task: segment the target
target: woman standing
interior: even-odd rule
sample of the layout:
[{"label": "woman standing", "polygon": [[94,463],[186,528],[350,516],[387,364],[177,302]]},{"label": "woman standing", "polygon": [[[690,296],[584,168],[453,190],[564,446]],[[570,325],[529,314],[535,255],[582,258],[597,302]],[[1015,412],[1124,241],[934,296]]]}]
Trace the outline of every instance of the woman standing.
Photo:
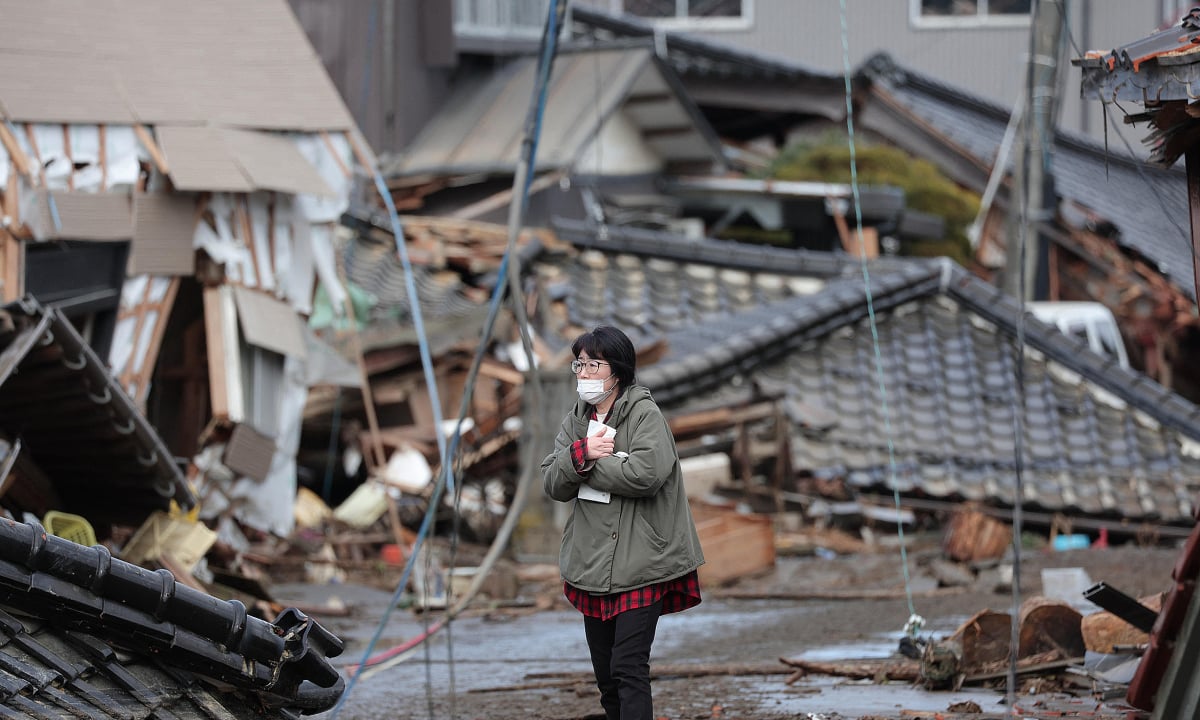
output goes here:
[{"label": "woman standing", "polygon": [[632,341],[619,329],[602,325],[576,339],[572,346],[579,399],[564,419],[555,439],[555,449],[542,463],[545,492],[555,500],[574,504],[561,541],[560,564],[566,598],[584,615],[584,628],[603,708],[609,720],[653,720],[648,659],[660,615],[685,610],[701,602],[696,569],[705,561],[684,490],[673,434],[647,389],[636,384],[636,358]]}]

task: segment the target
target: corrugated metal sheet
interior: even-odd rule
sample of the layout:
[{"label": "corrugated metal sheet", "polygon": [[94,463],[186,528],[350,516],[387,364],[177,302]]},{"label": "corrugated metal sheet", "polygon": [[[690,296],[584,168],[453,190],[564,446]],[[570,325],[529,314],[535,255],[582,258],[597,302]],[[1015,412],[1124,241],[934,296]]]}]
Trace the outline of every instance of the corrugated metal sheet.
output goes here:
[{"label": "corrugated metal sheet", "polygon": [[240,327],[246,342],[280,354],[303,358],[307,355],[307,346],[299,318],[290,306],[263,293],[239,286],[234,288]]},{"label": "corrugated metal sheet", "polygon": [[0,80],[0,99],[11,120],[32,122],[179,123],[209,123],[285,130],[348,130],[354,123],[285,0],[211,0],[201,3],[184,0],[62,0],[52,3],[30,3],[19,0],[0,0],[0,55],[5,71]]},{"label": "corrugated metal sheet", "polygon": [[[677,92],[648,50],[609,50],[561,55],[556,61],[548,90],[537,156],[538,170],[572,165],[601,126],[614,113],[623,108],[644,134],[647,142],[669,161],[719,157],[706,136],[704,123]],[[410,153],[389,170],[397,174],[493,172],[511,172],[518,162],[527,107],[534,87],[536,60],[529,58],[513,62],[505,72],[464,84],[414,142]]]},{"label": "corrugated metal sheet", "polygon": [[276,446],[274,439],[246,424],[241,423],[234,428],[222,458],[222,463],[240,476],[244,476],[260,481],[267,478]]},{"label": "corrugated metal sheet", "polygon": [[130,273],[156,275],[192,275],[195,268],[195,251],[192,243],[196,221],[196,198],[189,194],[151,194],[139,193],[134,196],[134,224],[130,260]]},{"label": "corrugated metal sheet", "polygon": [[32,229],[37,239],[67,239],[105,241],[128,240],[132,234],[132,224],[130,212],[130,197],[123,193],[94,193],[42,190],[37,191],[37,214],[32,220]]},{"label": "corrugated metal sheet", "polygon": [[249,192],[255,190],[271,190],[288,193],[330,196],[333,192],[314,167],[303,156],[295,144],[285,137],[257,131],[193,126],[157,126],[156,131],[169,167],[169,174],[177,189],[186,191],[215,190],[234,192]]},{"label": "corrugated metal sheet", "polygon": [[336,195],[313,166],[304,158],[295,144],[285,137],[256,131],[224,129],[220,134],[232,156],[252,183],[258,188],[298,194],[309,194],[328,197]]}]

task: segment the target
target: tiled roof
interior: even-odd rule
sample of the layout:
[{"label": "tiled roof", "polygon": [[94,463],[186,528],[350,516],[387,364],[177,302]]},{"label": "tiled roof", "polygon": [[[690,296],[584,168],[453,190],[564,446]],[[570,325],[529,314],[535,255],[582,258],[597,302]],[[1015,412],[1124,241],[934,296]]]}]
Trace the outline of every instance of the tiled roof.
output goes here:
[{"label": "tiled roof", "polygon": [[581,251],[558,270],[557,280],[567,283],[570,321],[584,327],[608,322],[622,327],[632,336],[651,337],[680,328],[706,323],[709,319],[732,312],[745,311],[776,300],[809,294],[821,288],[824,280],[845,273],[850,266],[846,257],[824,252],[776,248],[712,239],[682,239],[667,232],[627,227],[608,227],[601,231],[588,223],[558,219],[552,224],[558,236]]},{"label": "tiled roof", "polygon": [[255,718],[292,718],[329,709],[343,693],[344,681],[327,659],[341,653],[342,643],[313,620],[294,610],[287,610],[272,624],[249,615],[238,601],[222,601],[180,584],[165,570],[152,572],[110,557],[105,547],[87,548],[48,534],[41,527],[0,520],[0,717],[9,718]]},{"label": "tiled roof", "polygon": [[618,16],[579,3],[572,8],[572,20],[575,24],[604,31],[616,37],[653,39],[661,36],[670,63],[681,73],[712,74],[730,76],[754,76],[784,79],[819,79],[842,83],[842,76],[797,64],[793,61],[743,49],[682,32],[664,31],[648,22],[631,15]]},{"label": "tiled roof", "polygon": [[[27,457],[49,479],[54,497],[39,497],[40,503],[60,503],[56,508],[84,516],[93,523],[141,523],[152,510],[165,510],[172,499],[190,509],[196,499],[170,452],[100,359],[59,310],[44,307],[32,298],[0,307],[0,435],[21,444],[20,455]],[[25,507],[9,493],[20,509],[41,512],[47,508]]]},{"label": "tiled roof", "polygon": [[[1011,506],[1015,484],[1014,413],[1023,408],[1025,506],[1055,511],[1170,523],[1190,522],[1193,494],[1200,489],[1200,461],[1186,450],[1200,439],[1200,408],[1028,315],[1025,324],[1024,395],[1016,390],[1016,302],[947,260],[873,262],[869,270],[899,489],[947,499],[972,499]],[[582,326],[611,321],[643,339],[665,337],[669,350],[662,362],[639,369],[639,377],[668,411],[686,411],[744,398],[751,383],[785,391],[792,424],[793,467],[825,476],[840,476],[863,488],[887,488],[890,481],[888,441],[861,265],[848,257],[760,247],[715,240],[697,241],[641,231],[609,229],[605,240],[577,228],[558,227],[559,234],[581,248],[563,272],[571,279],[571,318]],[[803,410],[815,406],[838,419],[832,427],[808,428]],[[787,288],[810,278],[804,292],[762,293],[759,285]]]},{"label": "tiled roof", "polygon": [[[1060,131],[1055,135],[1054,164],[1055,190],[1060,197],[1090,208],[1113,223],[1121,231],[1118,243],[1146,258],[1190,297],[1195,300],[1190,240],[1187,227],[1188,209],[1186,175],[1181,169],[1163,169],[1146,164],[1144,159],[1130,157],[1121,146],[1105,147],[1077,135]],[[867,61],[860,72],[870,77],[884,94],[917,120],[928,125],[975,160],[979,168],[989,168],[998,152],[1008,119],[1009,110],[897,64],[889,55],[880,54]]]}]

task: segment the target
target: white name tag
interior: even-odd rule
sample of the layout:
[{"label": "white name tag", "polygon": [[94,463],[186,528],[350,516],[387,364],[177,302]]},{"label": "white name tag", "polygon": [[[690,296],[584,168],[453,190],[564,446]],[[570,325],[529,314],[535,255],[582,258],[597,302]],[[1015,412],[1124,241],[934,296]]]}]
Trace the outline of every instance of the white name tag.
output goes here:
[{"label": "white name tag", "polygon": [[581,500],[585,500],[607,504],[611,502],[611,493],[597,490],[589,485],[585,483],[580,486],[577,497]]}]

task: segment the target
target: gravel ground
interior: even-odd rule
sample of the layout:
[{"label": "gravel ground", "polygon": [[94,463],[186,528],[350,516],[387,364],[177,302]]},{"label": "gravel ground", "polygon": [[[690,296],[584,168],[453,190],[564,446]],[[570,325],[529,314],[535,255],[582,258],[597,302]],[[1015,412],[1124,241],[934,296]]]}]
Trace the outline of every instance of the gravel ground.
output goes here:
[{"label": "gravel ground", "polygon": [[[1001,717],[1005,711],[1003,688],[968,688],[958,692],[928,692],[907,683],[881,684],[813,674],[790,685],[781,658],[834,661],[895,656],[909,611],[897,549],[831,558],[781,557],[774,571],[724,588],[705,588],[705,601],[695,609],[661,620],[651,666],[676,673],[654,680],[656,716],[673,720],[708,718],[780,719],[785,718],[866,718],[961,717],[947,711],[957,703],[975,703],[984,713],[962,717]],[[560,720],[602,717],[590,676],[581,622],[551,582],[523,589],[526,599],[538,598],[550,608],[471,609],[398,665],[358,678],[336,716],[345,720],[416,719]],[[1177,548],[1124,546],[1100,550],[1024,553],[1021,564],[1023,596],[1041,594],[1041,569],[1082,567],[1093,581],[1103,581],[1131,595],[1142,596],[1169,589]],[[354,584],[317,586],[296,584],[276,587],[277,597],[320,604],[336,597],[354,609],[349,617],[321,620],[347,641],[346,663],[358,661],[374,633],[380,632],[376,652],[421,633],[437,616],[396,609],[382,631],[377,627],[391,593]],[[921,595],[935,584],[924,567],[937,551],[913,549],[908,555],[915,610],[927,620],[923,636],[939,640],[980,609],[1012,610],[1012,594],[994,591],[989,576],[958,594]],[[1019,717],[1124,717],[1118,700],[1102,704],[1091,696],[1046,692],[1018,696]],[[784,599],[787,593],[897,589],[891,599]],[[739,667],[739,674],[684,676],[678,669],[682,666]]]}]

